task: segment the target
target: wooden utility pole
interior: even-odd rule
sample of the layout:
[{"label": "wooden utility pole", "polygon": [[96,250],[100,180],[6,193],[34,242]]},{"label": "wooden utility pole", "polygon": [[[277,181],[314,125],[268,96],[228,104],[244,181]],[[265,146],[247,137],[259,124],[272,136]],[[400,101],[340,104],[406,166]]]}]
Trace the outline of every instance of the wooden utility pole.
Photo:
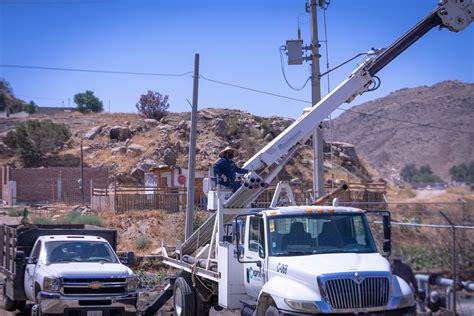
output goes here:
[{"label": "wooden utility pole", "polygon": [[[311,31],[311,69],[312,77],[311,75],[312,90],[312,105],[314,106],[321,100],[320,75],[320,61],[318,33],[317,18],[317,0],[310,0]],[[323,165],[324,161],[323,152],[323,144],[322,129],[318,127],[313,131],[313,194],[315,199],[324,195],[324,170]]]},{"label": "wooden utility pole", "polygon": [[194,72],[193,89],[193,95],[191,117],[190,140],[188,158],[188,166],[187,189],[186,211],[185,230],[185,241],[192,235],[193,231],[194,207],[195,183],[195,164],[197,129],[197,118],[198,96],[199,70],[199,54],[195,54]]}]

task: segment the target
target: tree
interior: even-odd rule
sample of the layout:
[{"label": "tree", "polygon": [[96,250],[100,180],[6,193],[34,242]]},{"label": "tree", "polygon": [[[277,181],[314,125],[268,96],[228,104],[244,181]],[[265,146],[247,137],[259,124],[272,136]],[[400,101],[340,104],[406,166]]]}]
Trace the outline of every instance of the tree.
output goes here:
[{"label": "tree", "polygon": [[36,112],[38,107],[35,103],[34,101],[31,101],[27,104],[23,104],[23,111],[25,111],[27,113],[32,114]]},{"label": "tree", "polygon": [[93,94],[95,93],[87,89],[87,91],[83,93],[79,93],[74,96],[74,101],[77,105],[77,109],[82,113],[93,112],[102,112],[103,110],[103,104],[101,100]]},{"label": "tree", "polygon": [[69,129],[65,124],[57,124],[49,120],[29,120],[17,124],[15,128],[13,136],[17,150],[17,154],[26,166],[30,165],[43,158],[48,153],[63,145],[71,136]]},{"label": "tree", "polygon": [[417,173],[417,169],[415,164],[411,163],[413,164],[408,164],[403,167],[400,173],[400,175],[405,182],[411,183],[415,174]]},{"label": "tree", "polygon": [[460,163],[462,164],[452,166],[449,171],[451,176],[451,179],[454,181],[463,182],[469,184],[473,184],[474,182],[474,160],[469,163]]},{"label": "tree", "polygon": [[441,183],[443,182],[441,178],[433,173],[430,166],[428,164],[420,166],[419,170],[415,164],[407,164],[401,169],[400,175],[405,182],[412,183]]},{"label": "tree", "polygon": [[164,96],[157,92],[149,90],[146,94],[141,95],[140,99],[136,105],[136,107],[140,115],[147,118],[152,118],[158,120],[167,115],[167,110],[169,107],[168,100],[169,96],[167,95]]}]

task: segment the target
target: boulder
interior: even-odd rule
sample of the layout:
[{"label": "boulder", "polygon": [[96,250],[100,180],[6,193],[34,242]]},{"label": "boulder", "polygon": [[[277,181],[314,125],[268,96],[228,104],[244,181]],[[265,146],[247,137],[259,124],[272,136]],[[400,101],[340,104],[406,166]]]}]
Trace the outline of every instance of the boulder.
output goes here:
[{"label": "boulder", "polygon": [[133,153],[138,154],[142,153],[145,149],[145,147],[141,145],[137,144],[132,144],[128,146],[127,152],[129,152]]},{"label": "boulder", "polygon": [[163,154],[163,161],[166,165],[171,166],[172,166],[176,165],[177,157],[177,153],[171,148],[166,148]]},{"label": "boulder", "polygon": [[221,137],[227,137],[229,129],[229,127],[226,121],[222,119],[216,119],[213,128],[215,135]]},{"label": "boulder", "polygon": [[111,128],[109,132],[109,137],[114,140],[121,141],[125,141],[130,138],[132,137],[132,135],[131,130],[127,127],[119,126],[115,126]]},{"label": "boulder", "polygon": [[159,123],[159,121],[154,119],[146,118],[148,119],[144,119],[144,122],[150,125],[158,125]]},{"label": "boulder", "polygon": [[144,180],[144,176],[145,172],[142,170],[138,168],[133,168],[131,172],[131,176],[141,182],[145,181]]},{"label": "boulder", "polygon": [[15,154],[15,150],[14,150],[0,141],[0,156],[11,156]]},{"label": "boulder", "polygon": [[14,130],[10,130],[2,134],[1,139],[2,142],[7,146],[11,148],[16,148],[16,140],[14,134]]},{"label": "boulder", "polygon": [[150,170],[150,169],[158,167],[159,165],[155,160],[149,159],[145,159],[144,161],[140,162],[137,164],[136,168],[141,170],[145,172],[149,172]]},{"label": "boulder", "polygon": [[115,148],[111,150],[111,152],[113,155],[118,154],[125,154],[127,151],[127,147],[123,146],[122,146]]},{"label": "boulder", "polygon": [[86,139],[93,140],[102,130],[106,125],[100,125],[91,129],[87,132],[85,133],[84,138]]}]

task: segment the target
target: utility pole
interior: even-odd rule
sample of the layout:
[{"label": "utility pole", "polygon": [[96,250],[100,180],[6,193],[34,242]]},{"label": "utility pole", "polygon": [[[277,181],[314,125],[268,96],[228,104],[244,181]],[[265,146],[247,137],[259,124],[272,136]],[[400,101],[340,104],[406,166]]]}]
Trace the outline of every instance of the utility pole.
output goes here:
[{"label": "utility pole", "polygon": [[186,214],[185,227],[185,241],[192,235],[193,231],[194,207],[195,179],[195,159],[196,149],[197,127],[197,117],[198,95],[199,71],[199,54],[195,54],[194,72],[193,89],[193,95],[191,117],[190,140],[188,158],[188,166],[187,189]]},{"label": "utility pole", "polygon": [[[310,0],[310,5],[309,9],[311,18],[311,69],[312,103],[314,107],[321,99],[320,76],[320,60],[319,48],[320,46],[318,38],[317,11],[317,0]],[[323,152],[323,144],[322,129],[318,127],[313,131],[313,194],[315,199],[324,195],[324,172],[323,165],[324,161]]]},{"label": "utility pole", "polygon": [[84,166],[83,157],[83,142],[81,139],[80,148],[80,180],[81,198],[82,206],[86,205],[85,204],[84,193],[84,169],[83,164]]},{"label": "utility pole", "polygon": [[108,111],[110,114],[111,108],[111,102],[109,98],[108,103]]}]

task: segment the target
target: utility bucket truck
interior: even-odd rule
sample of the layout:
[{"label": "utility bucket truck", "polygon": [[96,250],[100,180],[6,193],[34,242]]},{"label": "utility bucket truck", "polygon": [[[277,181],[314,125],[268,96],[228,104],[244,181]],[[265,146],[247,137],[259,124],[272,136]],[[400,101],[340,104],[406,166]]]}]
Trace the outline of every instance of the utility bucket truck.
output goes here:
[{"label": "utility bucket truck", "polygon": [[[144,315],[153,315],[169,298],[173,297],[175,315],[207,315],[210,309],[239,309],[243,315],[302,315],[324,313],[364,313],[388,315],[414,315],[415,307],[412,291],[404,280],[391,274],[389,262],[377,251],[390,252],[390,213],[384,213],[384,239],[382,249],[377,249],[366,219],[366,212],[355,208],[332,206],[296,206],[289,184],[279,183],[275,196],[269,208],[261,209],[252,207],[253,203],[298,149],[307,141],[318,124],[344,102],[350,102],[359,95],[377,87],[380,82],[375,75],[412,44],[433,28],[440,27],[456,32],[463,30],[472,22],[474,10],[471,0],[443,0],[435,10],[387,48],[370,52],[367,59],[342,83],[244,164],[243,168],[251,171],[244,176],[244,184],[234,194],[216,185],[212,176],[204,181],[204,187],[208,197],[208,209],[213,213],[205,223],[181,245],[177,246],[175,257],[170,257],[163,245],[164,264],[181,270],[177,278],[172,280],[164,292],[146,311]],[[277,208],[278,194],[286,190],[290,206]]]}]

